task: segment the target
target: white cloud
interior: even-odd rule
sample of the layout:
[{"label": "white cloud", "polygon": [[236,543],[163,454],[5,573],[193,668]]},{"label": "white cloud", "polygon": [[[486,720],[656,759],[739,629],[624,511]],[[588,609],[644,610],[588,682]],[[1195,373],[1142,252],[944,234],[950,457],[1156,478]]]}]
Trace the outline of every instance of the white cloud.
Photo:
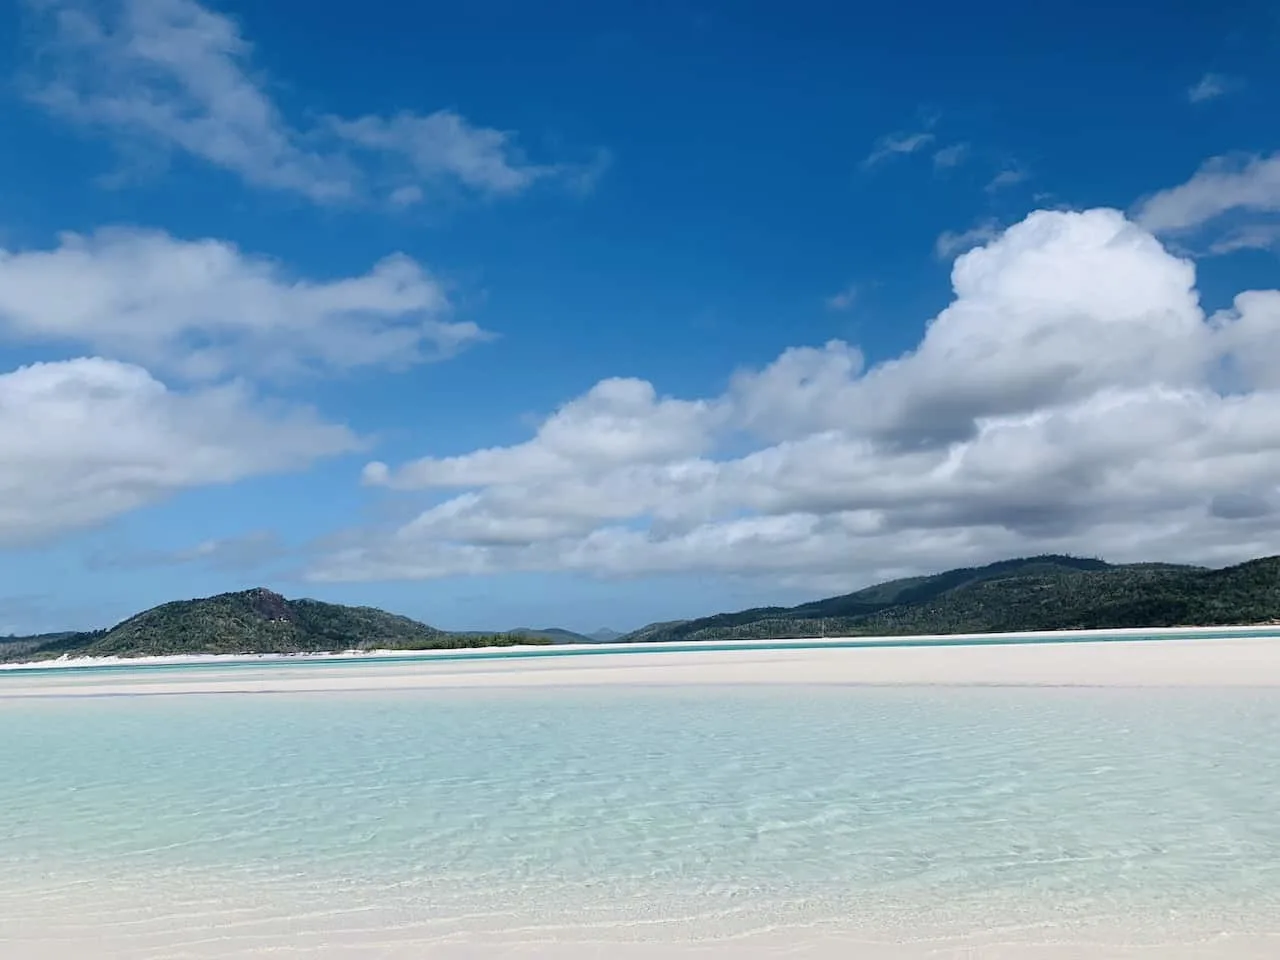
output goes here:
[{"label": "white cloud", "polygon": [[64,533],[93,526],[191,487],[234,482],[248,477],[303,468],[318,458],[358,450],[362,443],[343,426],[325,423],[306,409],[272,407],[234,385],[183,393],[172,391],[138,367],[99,358],[86,358],[66,362],[34,364],[0,376],[0,545],[15,546],[42,542]]},{"label": "white cloud", "polygon": [[642,380],[617,378],[602,381],[581,397],[567,403],[543,422],[534,439],[511,447],[485,449],[455,458],[423,458],[391,472],[383,463],[372,463],[365,469],[366,482],[403,489],[434,487],[468,487],[500,484],[512,477],[527,480],[557,479],[645,463],[662,462],[694,455],[708,447],[712,431],[722,414],[714,403],[659,398],[651,384]]},{"label": "white cloud", "polygon": [[1236,81],[1224,75],[1210,72],[1203,75],[1201,79],[1187,90],[1187,98],[1192,104],[1200,103],[1216,99],[1231,91],[1236,85]]},{"label": "white cloud", "polygon": [[[332,119],[333,130],[341,138],[364,149],[402,158],[414,178],[428,182],[450,177],[478,191],[496,194],[512,194],[520,192],[539,179],[559,172],[557,166],[539,166],[526,163],[513,146],[513,135],[504,131],[474,127],[452,110],[441,110],[426,116],[404,113],[388,118],[367,116],[354,120]],[[404,186],[395,191],[403,196]]]},{"label": "white cloud", "polygon": [[892,157],[912,154],[930,145],[935,139],[934,134],[927,132],[916,132],[912,133],[897,133],[889,134],[877,140],[871,152],[863,161],[864,168],[870,168]]},{"label": "white cloud", "polygon": [[761,370],[740,370],[733,376],[727,399],[733,412],[734,421],[755,435],[769,439],[784,440],[797,435],[830,429],[840,415],[837,411],[858,401],[851,392],[864,368],[864,358],[858,349],[838,340],[831,340],[821,348],[799,347],[790,348]]},{"label": "white cloud", "polygon": [[397,529],[356,531],[317,562],[310,574],[318,579],[416,578],[513,570],[571,570],[606,576],[709,571],[779,578],[828,590],[885,576],[1044,550],[1065,550],[1125,559],[1230,560],[1280,550],[1280,381],[1269,358],[1280,354],[1280,291],[1242,293],[1231,311],[1206,319],[1197,301],[1194,268],[1114,210],[1038,212],[955,262],[955,301],[930,322],[916,350],[866,368],[858,350],[841,342],[789,350],[763,370],[740,370],[724,393],[697,401],[661,400],[641,381],[605,382],[628,398],[618,430],[595,412],[602,386],[554,414],[529,443],[447,459],[429,458],[396,471],[376,464],[367,479],[402,488],[462,488]]},{"label": "white cloud", "polygon": [[851,284],[825,299],[826,308],[836,311],[847,311],[853,306],[857,299],[859,291],[856,284]]},{"label": "white cloud", "polygon": [[984,189],[988,192],[995,192],[1001,189],[1019,184],[1029,179],[1030,175],[1026,170],[1020,167],[1009,167],[996,174]]},{"label": "white cloud", "polygon": [[1197,227],[1231,211],[1256,212],[1280,212],[1280,153],[1268,157],[1254,156],[1244,158],[1218,157],[1208,162],[1186,183],[1154,194],[1138,205],[1136,220],[1147,229],[1157,233],[1185,230]]},{"label": "white cloud", "polygon": [[298,193],[316,202],[352,201],[375,193],[400,206],[426,185],[452,181],[486,194],[514,194],[540,179],[562,175],[575,186],[582,165],[527,163],[508,132],[473,125],[451,109],[423,115],[405,112],[393,117],[332,118],[315,129],[294,127],[270,97],[266,81],[251,68],[252,49],[234,19],[189,0],[28,0],[51,28],[31,95],[50,111],[73,122],[113,132],[131,142],[189,154],[235,174],[256,186]]},{"label": "white cloud", "polygon": [[415,184],[395,188],[390,194],[388,199],[393,206],[400,207],[407,207],[415,205],[425,200],[425,194],[421,187]]},{"label": "white cloud", "polygon": [[996,239],[1001,234],[1000,226],[993,220],[986,220],[964,231],[945,231],[939,235],[935,243],[935,255],[942,260],[952,259],[958,254]]},{"label": "white cloud", "polygon": [[1230,232],[1212,243],[1208,251],[1214,255],[1224,255],[1243,250],[1262,250],[1280,247],[1280,223],[1258,223],[1242,226]]},{"label": "white cloud", "polygon": [[953,168],[964,162],[968,155],[970,148],[968,143],[958,143],[941,148],[934,153],[933,160],[935,168],[940,170]]},{"label": "white cloud", "polygon": [[309,368],[334,370],[377,365],[402,365],[449,355],[486,336],[474,323],[447,322],[448,301],[440,285],[412,260],[400,255],[385,258],[366,274],[321,282],[291,278],[276,262],[246,255],[228,243],[212,240],[184,241],[156,231],[108,228],[90,236],[64,235],[54,249],[0,253],[0,337],[25,341],[76,343],[119,359],[139,362],[195,379],[215,379],[229,373],[286,374]]},{"label": "white cloud", "polygon": [[1247,386],[1274,390],[1280,388],[1280,366],[1274,360],[1280,356],[1280,291],[1249,291],[1236,296],[1231,309],[1221,311],[1212,318],[1220,339],[1222,339],[1233,364],[1243,375]]}]

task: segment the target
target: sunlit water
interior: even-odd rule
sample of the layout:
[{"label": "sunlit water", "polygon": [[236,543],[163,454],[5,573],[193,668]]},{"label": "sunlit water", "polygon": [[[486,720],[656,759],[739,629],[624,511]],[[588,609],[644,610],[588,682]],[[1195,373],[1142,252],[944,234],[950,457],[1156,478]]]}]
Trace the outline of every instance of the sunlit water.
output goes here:
[{"label": "sunlit water", "polygon": [[431,945],[479,932],[494,938],[646,940],[730,937],[762,930],[838,930],[883,943],[969,936],[982,931],[1123,934],[1136,942],[1280,931],[1280,690],[967,689],[714,688],[77,698],[0,703],[0,957],[55,956],[48,946],[101,933],[120,957],[215,956],[238,945],[322,945],[327,937]]}]

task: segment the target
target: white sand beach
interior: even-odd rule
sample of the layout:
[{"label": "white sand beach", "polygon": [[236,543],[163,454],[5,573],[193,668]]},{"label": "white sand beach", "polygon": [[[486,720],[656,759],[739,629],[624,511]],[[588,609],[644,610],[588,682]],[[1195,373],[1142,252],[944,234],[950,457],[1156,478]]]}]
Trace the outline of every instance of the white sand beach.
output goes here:
[{"label": "white sand beach", "polygon": [[[590,655],[555,655],[559,649],[538,648],[543,655],[527,657],[481,653],[459,659],[424,655],[347,664],[342,657],[262,658],[260,670],[243,658],[209,658],[203,669],[175,673],[127,669],[165,660],[118,661],[121,673],[72,669],[8,674],[0,684],[0,700],[55,696],[269,693],[318,693],[343,691],[617,685],[817,684],[1201,687],[1280,686],[1280,629],[1249,628],[1254,635],[1186,638],[1168,630],[1158,639],[1091,640],[1086,632],[1056,634],[1072,642],[989,642],[993,637],[970,638],[983,642],[968,644],[953,638],[882,638],[860,647],[820,646],[762,649],[667,650],[660,647],[590,648]],[[894,645],[908,639],[946,641],[912,646]],[[166,662],[195,664],[201,658],[181,658]],[[298,663],[299,669],[281,669],[285,663]]]}]

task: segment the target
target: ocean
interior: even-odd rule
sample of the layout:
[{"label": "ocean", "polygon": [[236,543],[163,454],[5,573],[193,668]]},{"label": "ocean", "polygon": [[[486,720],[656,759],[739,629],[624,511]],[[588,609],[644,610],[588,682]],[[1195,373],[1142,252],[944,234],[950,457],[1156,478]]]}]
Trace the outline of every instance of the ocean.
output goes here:
[{"label": "ocean", "polygon": [[738,945],[732,956],[802,956],[795,948],[825,942],[828,956],[996,956],[1069,956],[1051,951],[1091,944],[1080,956],[1280,956],[1280,688],[1178,689],[966,687],[739,687],[717,685],[96,697],[0,701],[0,958],[58,957],[459,956],[616,956],[623,947],[668,957],[664,944]]}]

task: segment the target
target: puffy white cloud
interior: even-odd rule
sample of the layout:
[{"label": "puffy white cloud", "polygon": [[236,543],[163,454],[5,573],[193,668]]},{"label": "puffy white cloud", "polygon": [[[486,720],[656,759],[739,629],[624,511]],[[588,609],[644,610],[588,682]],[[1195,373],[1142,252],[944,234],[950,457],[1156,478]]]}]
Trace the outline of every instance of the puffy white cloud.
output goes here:
[{"label": "puffy white cloud", "polygon": [[1280,389],[1280,316],[1280,291],[1248,291],[1237,296],[1230,310],[1221,311],[1213,318],[1224,346],[1224,352],[1243,381],[1235,385],[1247,389]]},{"label": "puffy white cloud", "polygon": [[411,259],[400,255],[385,258],[366,274],[321,282],[291,278],[276,262],[246,255],[230,244],[214,240],[184,241],[156,231],[113,229],[86,236],[65,234],[54,249],[11,252],[0,249],[0,337],[40,342],[71,342],[119,359],[135,361],[197,379],[215,379],[228,373],[287,374],[310,368],[339,369],[378,365],[402,365],[450,355],[487,335],[473,323],[445,321],[449,305],[442,287]]},{"label": "puffy white cloud", "polygon": [[392,472],[382,463],[371,463],[365,470],[365,481],[403,489],[434,487],[463,487],[496,485],[515,479],[523,482],[592,474],[629,465],[669,461],[698,453],[709,445],[712,430],[721,415],[715,403],[659,398],[651,384],[642,380],[617,378],[600,382],[584,395],[564,405],[542,424],[535,438],[517,446],[479,450],[461,457],[423,458]]},{"label": "puffy white cloud", "polygon": [[1280,212],[1280,153],[1267,156],[1219,157],[1209,161],[1186,183],[1157,193],[1143,201],[1137,208],[1136,219],[1144,228],[1157,233],[1185,230],[1197,227],[1232,211],[1257,212]]},{"label": "puffy white cloud", "polygon": [[831,340],[821,348],[799,347],[789,349],[760,371],[741,370],[733,377],[729,397],[735,421],[758,436],[778,440],[832,428],[844,422],[858,401],[856,376],[863,370],[864,358],[859,350],[839,340]]},{"label": "puffy white cloud", "polygon": [[563,175],[576,185],[581,166],[528,164],[507,132],[473,125],[454,111],[442,110],[423,116],[406,112],[394,117],[333,118],[313,129],[292,126],[268,94],[266,84],[250,67],[251,48],[233,19],[190,0],[27,0],[50,28],[31,95],[56,115],[161,148],[186,153],[240,176],[255,186],[294,192],[318,202],[350,201],[377,192],[399,207],[422,197],[422,184],[449,180],[488,194],[514,194],[539,179]]},{"label": "puffy white cloud", "polygon": [[0,545],[13,546],[39,542],[70,531],[95,525],[194,486],[229,483],[253,476],[302,468],[320,457],[358,450],[362,443],[346,428],[324,422],[307,409],[275,407],[257,400],[242,386],[230,385],[184,393],[172,391],[138,367],[96,357],[63,362],[35,364],[0,375]]},{"label": "puffy white cloud", "polygon": [[1183,383],[1197,376],[1208,334],[1193,288],[1194,267],[1167,254],[1155,239],[1109,209],[1078,214],[1036,213],[1007,230],[999,239],[960,257],[952,267],[956,300],[930,322],[918,349],[850,378],[860,361],[847,346],[827,345],[822,363],[814,351],[789,351],[761,376],[739,378],[736,405],[752,422],[786,411],[766,434],[781,437],[780,428],[841,429],[895,442],[930,443],[962,438],[972,432],[978,418],[1010,414],[1089,395],[1107,384]]},{"label": "puffy white cloud", "polygon": [[1280,549],[1280,382],[1269,359],[1280,354],[1280,291],[1242,293],[1231,310],[1207,319],[1198,304],[1193,267],[1116,211],[1038,212],[954,264],[955,301],[930,322],[916,350],[868,367],[857,349],[840,342],[788,350],[765,369],[740,371],[723,393],[699,401],[661,400],[641,381],[607,381],[552,415],[530,442],[446,459],[429,458],[396,470],[373,464],[367,479],[401,488],[463,488],[397,528],[357,530],[315,562],[315,579],[416,578],[513,570],[572,570],[607,576],[693,571],[776,577],[820,589],[839,589],[881,577],[1046,550],[1099,554],[1115,559],[1232,560]]}]

